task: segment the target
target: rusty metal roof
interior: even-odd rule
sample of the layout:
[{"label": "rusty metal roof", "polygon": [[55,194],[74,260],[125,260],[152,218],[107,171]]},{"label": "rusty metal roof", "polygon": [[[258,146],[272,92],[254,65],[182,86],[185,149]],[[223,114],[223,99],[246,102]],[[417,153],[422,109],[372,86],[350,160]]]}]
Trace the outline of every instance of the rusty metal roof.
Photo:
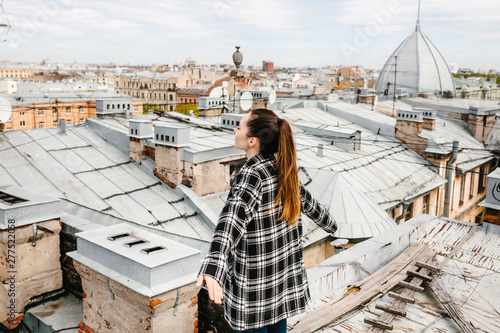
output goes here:
[{"label": "rusty metal roof", "polygon": [[[387,262],[403,251],[409,245],[408,241],[415,241],[429,246],[437,252],[437,261],[442,265],[441,272],[435,275],[434,279],[451,298],[462,312],[466,320],[472,322],[479,332],[498,332],[500,327],[500,317],[498,311],[500,292],[498,286],[500,279],[500,226],[489,224],[480,225],[426,215],[421,215],[382,235],[373,238],[341,253],[314,267],[307,269],[314,299],[307,313],[313,312],[336,297],[342,297],[346,286],[354,284],[369,275],[353,268],[352,262],[356,261],[368,267],[373,272],[379,269],[383,269]],[[415,293],[416,304],[405,304],[406,317],[396,317],[392,322],[395,332],[459,332],[460,328],[448,314],[442,305],[428,289]],[[347,314],[317,332],[359,332],[368,331],[371,326],[364,323],[364,318],[376,319],[383,311],[375,309],[376,305],[389,305],[393,301],[386,294],[374,298],[367,304],[360,304],[360,310]],[[289,323],[290,329],[298,321],[308,314],[290,318]],[[331,291],[334,285],[340,286],[335,291]],[[378,268],[372,268],[378,264]]]}]

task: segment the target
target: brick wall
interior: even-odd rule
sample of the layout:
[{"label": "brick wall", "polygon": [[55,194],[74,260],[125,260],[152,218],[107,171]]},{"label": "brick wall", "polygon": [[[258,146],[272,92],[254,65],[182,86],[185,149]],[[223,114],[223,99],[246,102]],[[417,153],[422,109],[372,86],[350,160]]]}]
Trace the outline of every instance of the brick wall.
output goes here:
[{"label": "brick wall", "polygon": [[74,235],[62,232],[60,234],[61,266],[63,274],[63,286],[65,290],[70,292],[77,297],[81,299],[83,294],[81,279],[76,270],[73,264],[73,259],[66,255],[67,252],[76,251],[76,238]]}]

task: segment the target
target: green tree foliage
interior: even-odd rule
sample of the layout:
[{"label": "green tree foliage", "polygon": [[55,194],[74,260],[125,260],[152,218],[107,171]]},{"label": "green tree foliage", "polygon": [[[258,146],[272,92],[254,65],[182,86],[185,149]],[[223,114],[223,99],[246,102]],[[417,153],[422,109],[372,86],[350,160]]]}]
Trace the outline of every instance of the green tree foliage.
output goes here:
[{"label": "green tree foliage", "polygon": [[194,111],[194,115],[198,118],[199,110],[196,104],[179,104],[175,107],[174,111],[182,114],[189,115],[190,115],[190,111]]}]

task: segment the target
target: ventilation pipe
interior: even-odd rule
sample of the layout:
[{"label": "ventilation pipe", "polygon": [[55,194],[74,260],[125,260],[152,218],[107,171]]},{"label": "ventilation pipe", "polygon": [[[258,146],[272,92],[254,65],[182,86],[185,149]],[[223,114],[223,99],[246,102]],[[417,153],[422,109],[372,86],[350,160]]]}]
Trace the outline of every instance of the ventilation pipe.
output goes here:
[{"label": "ventilation pipe", "polygon": [[451,156],[450,160],[447,161],[446,166],[446,175],[447,181],[444,207],[445,211],[444,215],[447,217],[450,217],[450,202],[452,190],[453,181],[453,174],[454,164],[456,160],[458,151],[458,147],[459,143],[458,141],[453,141],[452,153]]},{"label": "ventilation pipe", "polygon": [[396,218],[396,223],[399,224],[400,220],[404,218],[407,212],[408,208],[410,204],[410,201],[404,200],[401,201],[401,202],[403,206],[403,210],[401,215],[400,216]]},{"label": "ventilation pipe", "polygon": [[59,133],[61,134],[65,134],[66,132],[66,119],[62,118],[60,119],[59,120]]},{"label": "ventilation pipe", "polygon": [[318,147],[317,156],[322,157],[323,157],[323,144],[319,144]]}]

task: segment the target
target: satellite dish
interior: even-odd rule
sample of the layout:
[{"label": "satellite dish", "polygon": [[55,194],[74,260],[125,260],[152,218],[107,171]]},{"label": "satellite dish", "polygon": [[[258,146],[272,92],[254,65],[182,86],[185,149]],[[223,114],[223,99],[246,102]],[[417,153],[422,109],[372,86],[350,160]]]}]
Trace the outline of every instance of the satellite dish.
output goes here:
[{"label": "satellite dish", "polygon": [[283,88],[283,83],[281,82],[279,82],[278,87],[279,89]]},{"label": "satellite dish", "polygon": [[209,95],[209,97],[214,97],[219,98],[217,97],[222,97],[224,102],[227,103],[229,102],[229,93],[227,89],[223,87],[217,87],[213,89]]},{"label": "satellite dish", "polygon": [[247,91],[246,92],[242,92],[244,93],[240,96],[240,106],[243,111],[247,111],[252,107],[253,103],[253,97],[251,93]]},{"label": "satellite dish", "polygon": [[269,94],[268,101],[269,104],[274,104],[274,103],[276,99],[276,91],[272,90]]},{"label": "satellite dish", "polygon": [[225,88],[229,87],[228,86],[228,82],[227,81],[223,81],[222,83],[222,87]]},{"label": "satellite dish", "polygon": [[5,123],[10,121],[12,112],[12,107],[10,103],[6,98],[0,97],[0,123]]}]

